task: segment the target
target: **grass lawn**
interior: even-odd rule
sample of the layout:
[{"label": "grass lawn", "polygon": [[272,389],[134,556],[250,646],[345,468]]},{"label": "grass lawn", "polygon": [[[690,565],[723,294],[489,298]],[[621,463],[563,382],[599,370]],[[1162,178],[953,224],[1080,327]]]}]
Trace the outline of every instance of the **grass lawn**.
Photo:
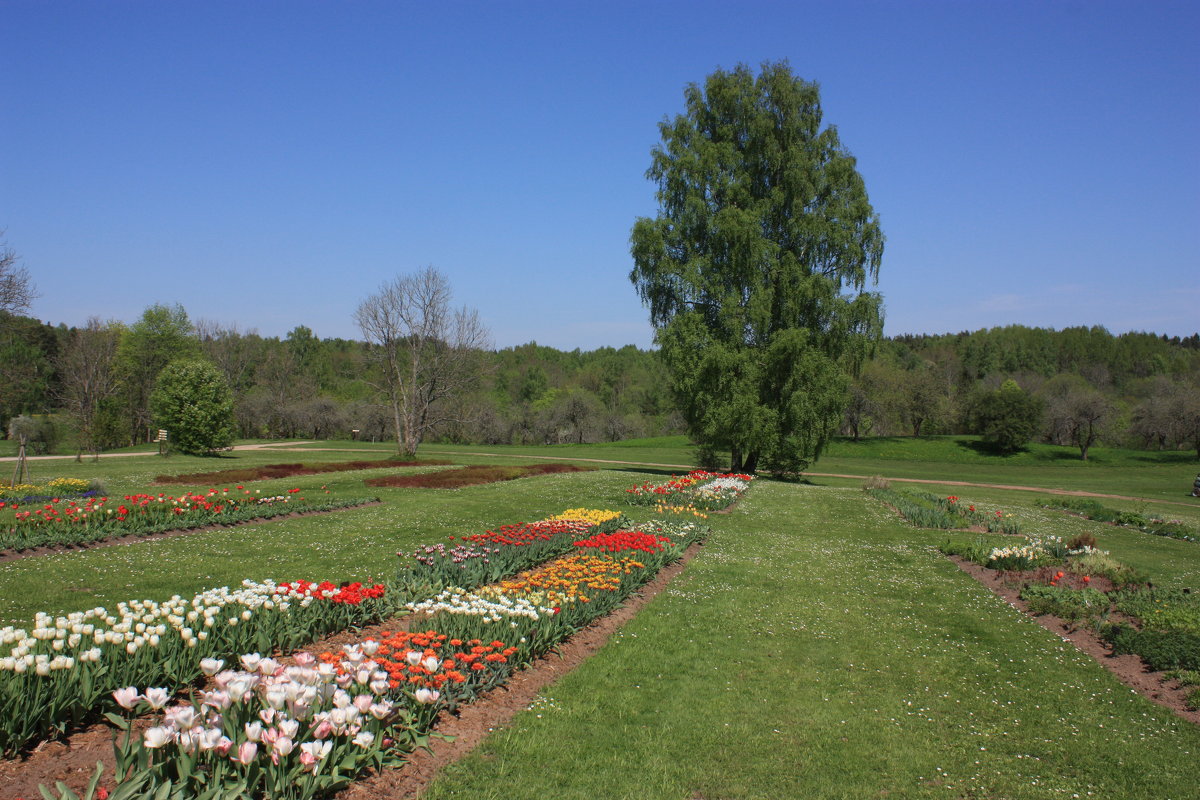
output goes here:
[{"label": "grass lawn", "polygon": [[[883,797],[1008,798],[1194,798],[1200,729],[1130,692],[1097,664],[987,592],[935,551],[948,533],[913,529],[857,488],[861,481],[820,480],[821,486],[761,481],[731,514],[709,516],[714,536],[678,579],[596,655],[434,784],[426,797],[517,798],[850,798]],[[0,624],[28,622],[36,610],[65,611],[145,597],[158,599],[251,578],[379,579],[395,572],[397,550],[582,506],[623,510],[638,521],[647,510],[622,505],[625,488],[655,476],[624,468],[537,477],[452,491],[384,488],[365,493],[362,480],[383,470],[301,477],[262,485],[382,496],[384,505],[151,542],[0,563]],[[1028,533],[1090,532],[1119,558],[1149,571],[1163,585],[1200,587],[1200,545],[1125,530],[1034,507],[1031,493],[971,488],[954,491],[966,501],[1015,513]],[[144,489],[152,475],[235,465],[347,458],[313,448],[304,454],[249,450],[229,459],[131,458],[45,469],[34,477],[101,477],[120,490]],[[630,443],[626,445],[504,449],[512,455],[552,453],[563,460],[617,452],[622,460],[685,464],[686,442]],[[862,458],[863,474],[890,473],[889,464],[919,472],[919,459]],[[980,469],[1009,476],[1000,483],[1023,483],[1026,467],[982,465]],[[463,447],[456,463],[502,463],[462,453],[499,450]],[[932,464],[926,472],[959,475],[969,464]],[[1060,481],[1074,468],[1050,465],[1043,478]],[[1105,466],[1109,481],[1132,466]]]},{"label": "grass lawn", "polygon": [[1020,798],[1067,797],[1192,798],[1200,730],[1135,695],[1090,659],[1006,605],[935,552],[934,534],[909,528],[857,490],[762,483],[728,516],[709,518],[717,531],[701,556],[596,657],[552,687],[508,729],[497,732],[469,758],[451,767],[429,792],[427,798],[852,798],[883,797]]}]

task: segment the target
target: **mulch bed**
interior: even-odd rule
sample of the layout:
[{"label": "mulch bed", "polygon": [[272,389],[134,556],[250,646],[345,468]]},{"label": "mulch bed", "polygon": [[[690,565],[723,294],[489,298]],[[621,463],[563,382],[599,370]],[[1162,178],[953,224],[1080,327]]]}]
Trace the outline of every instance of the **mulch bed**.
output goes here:
[{"label": "mulch bed", "polygon": [[[1113,655],[1110,646],[1090,630],[1083,627],[1075,628],[1071,623],[1050,615],[1034,616],[1019,595],[1022,588],[1029,583],[1046,583],[1057,570],[1048,567],[1033,571],[1020,572],[988,569],[960,556],[948,556],[957,566],[1014,607],[1031,617],[1040,625],[1089,655],[1111,672],[1123,683],[1153,702],[1165,707],[1190,722],[1200,724],[1200,711],[1188,711],[1185,701],[1194,687],[1181,687],[1176,680],[1166,678],[1165,673],[1148,669],[1139,657],[1133,654]],[[1080,576],[1065,576],[1058,582],[1062,587],[1077,589],[1085,587]],[[1112,584],[1104,578],[1092,577],[1090,587],[1106,592],[1112,589]]]},{"label": "mulch bed", "polygon": [[201,485],[242,481],[247,482],[344,471],[356,471],[370,469],[449,465],[453,462],[442,460],[389,460],[379,461],[357,461],[312,464],[300,463],[277,464],[217,471],[176,475],[158,475],[155,479],[156,484],[172,484]]},{"label": "mulch bed", "polygon": [[82,543],[45,546],[20,550],[8,549],[0,551],[0,563],[55,553],[73,552],[118,545],[127,545],[142,542],[213,531],[267,523],[302,517],[329,514],[382,504],[377,500],[356,505],[333,509],[310,511],[301,511],[269,517],[224,524],[217,524],[194,528],[165,531],[155,533],[131,534]]},{"label": "mulch bed", "polygon": [[517,479],[538,475],[591,471],[596,468],[557,463],[518,466],[504,465],[475,465],[449,470],[444,470],[418,475],[394,475],[368,479],[363,482],[372,487],[451,489]]},{"label": "mulch bed", "polygon": [[[667,586],[699,551],[702,545],[693,544],[679,561],[661,570],[654,579],[642,587],[617,610],[586,627],[561,644],[558,649],[512,675],[504,685],[459,708],[454,714],[443,711],[436,721],[435,733],[454,739],[431,738],[429,750],[416,751],[404,766],[366,776],[335,796],[340,800],[361,800],[417,798],[443,767],[464,757],[493,730],[505,726],[546,688],[600,650],[612,635]],[[100,760],[106,764],[101,786],[113,787],[112,728],[98,723],[63,740],[42,743],[23,759],[0,761],[0,800],[32,800],[40,797],[37,785],[62,781],[75,792],[82,792]],[[308,652],[319,653],[407,627],[408,619],[394,619],[356,631],[332,635],[303,649]]]}]

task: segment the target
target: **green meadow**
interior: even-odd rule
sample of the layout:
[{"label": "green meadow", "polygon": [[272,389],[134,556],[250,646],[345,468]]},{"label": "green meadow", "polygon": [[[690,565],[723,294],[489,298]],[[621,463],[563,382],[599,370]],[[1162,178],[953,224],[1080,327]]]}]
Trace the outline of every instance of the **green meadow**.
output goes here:
[{"label": "green meadow", "polygon": [[[1002,602],[938,553],[946,538],[977,535],[915,529],[861,491],[862,479],[812,476],[805,482],[758,481],[731,513],[709,515],[712,537],[680,576],[590,660],[549,688],[508,727],[497,730],[470,756],[446,769],[425,797],[715,800],[719,798],[1195,798],[1200,728],[1131,692],[1089,657]],[[455,463],[528,463],[529,457],[585,462],[602,469],[450,490],[364,488],[363,478],[447,467],[418,467],[334,473],[253,484],[265,493],[299,487],[302,494],[377,495],[383,504],[134,544],[36,557],[0,564],[0,624],[24,624],[38,611],[69,611],[141,597],[159,599],[252,578],[358,580],[387,578],[397,570],[397,550],[582,507],[621,509],[637,522],[648,518],[647,509],[624,504],[625,488],[681,469],[636,464],[688,465],[693,459],[686,440],[674,438],[603,445],[532,447],[425,446],[422,456],[448,453]],[[1171,455],[1095,449],[1086,464],[1060,456],[1067,448],[1036,448],[1007,460],[990,456],[963,437],[836,442],[812,472],[1086,490],[1144,498],[1104,503],[1168,515],[1200,527],[1200,501],[1185,497],[1197,465]],[[919,488],[1018,516],[1025,532],[1069,536],[1086,531],[1117,558],[1150,573],[1157,584],[1200,590],[1200,545],[1115,527],[1035,506],[1038,492],[932,484]],[[388,455],[387,444],[323,442],[296,451],[238,451],[220,459],[144,456],[88,461],[34,461],[34,480],[59,476],[101,478],[111,494],[148,490],[155,474]]]}]

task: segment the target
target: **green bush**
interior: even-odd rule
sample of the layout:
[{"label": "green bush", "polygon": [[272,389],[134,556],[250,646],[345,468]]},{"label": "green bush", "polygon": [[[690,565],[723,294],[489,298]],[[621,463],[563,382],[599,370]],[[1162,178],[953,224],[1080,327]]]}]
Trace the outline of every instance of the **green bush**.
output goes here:
[{"label": "green bush", "polygon": [[1118,624],[1105,627],[1102,637],[1112,645],[1114,655],[1137,654],[1152,670],[1161,671],[1176,669],[1195,670],[1200,669],[1200,635],[1177,631],[1137,630],[1128,625]]}]

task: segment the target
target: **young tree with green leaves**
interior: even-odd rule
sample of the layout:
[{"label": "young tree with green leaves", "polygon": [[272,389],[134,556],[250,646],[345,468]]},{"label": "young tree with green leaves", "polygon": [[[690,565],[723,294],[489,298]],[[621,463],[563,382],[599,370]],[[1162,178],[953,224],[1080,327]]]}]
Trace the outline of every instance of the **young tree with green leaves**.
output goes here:
[{"label": "young tree with green leaves", "polygon": [[145,309],[140,319],[125,330],[118,347],[117,362],[123,397],[128,416],[130,439],[133,443],[150,441],[154,433],[150,397],[160,373],[167,364],[173,360],[199,356],[200,350],[199,343],[185,309],[179,303],[172,307],[161,304],[155,304]]},{"label": "young tree with green leaves", "polygon": [[1001,453],[1013,453],[1023,448],[1040,430],[1044,405],[1040,399],[1027,393],[1012,379],[1004,381],[1000,388],[981,397],[975,412],[977,431]]},{"label": "young tree with green leaves", "polygon": [[765,64],[757,76],[745,65],[711,74],[703,87],[692,84],[685,90],[686,112],[660,124],[662,144],[654,148],[647,177],[657,183],[658,216],[636,220],[631,238],[634,267],[630,277],[648,307],[679,409],[701,449],[730,451],[732,470],[752,472],[761,464],[777,471],[796,471],[816,459],[839,424],[847,399],[848,373],[865,357],[882,331],[881,297],[863,288],[877,278],[885,240],[853,157],[842,145],[834,127],[823,127],[818,86],[794,76],[786,62]]},{"label": "young tree with green leaves", "polygon": [[226,380],[216,366],[202,359],[188,359],[170,362],[160,373],[151,397],[151,404],[155,422],[168,432],[168,441],[171,447],[185,454],[202,455],[233,444],[234,433],[233,400]]}]

